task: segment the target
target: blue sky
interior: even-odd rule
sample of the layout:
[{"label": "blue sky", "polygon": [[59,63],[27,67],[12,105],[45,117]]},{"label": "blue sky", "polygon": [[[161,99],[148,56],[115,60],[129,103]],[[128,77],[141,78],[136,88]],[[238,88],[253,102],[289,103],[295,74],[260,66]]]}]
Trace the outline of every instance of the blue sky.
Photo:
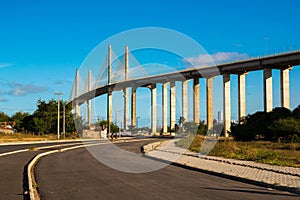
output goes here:
[{"label": "blue sky", "polygon": [[[256,0],[246,1],[231,0],[225,1],[156,1],[94,1],[90,0],[80,1],[32,1],[0,0],[0,110],[11,115],[18,110],[32,112],[36,107],[36,103],[39,98],[46,100],[57,97],[53,94],[58,91],[64,92],[62,98],[67,100],[70,94],[76,68],[80,67],[85,58],[94,47],[109,37],[125,30],[141,27],[162,27],[172,29],[186,34],[201,44],[209,54],[215,54],[219,52],[234,52],[252,57],[264,55],[266,51],[266,42],[264,38],[268,38],[268,52],[273,53],[300,49],[300,22],[298,16],[300,2],[296,0],[276,1],[260,1]],[[262,110],[262,72],[257,72],[247,75],[247,112],[252,113],[258,110]],[[300,70],[296,66],[291,72],[291,108],[300,104],[299,83]],[[274,71],[274,106],[279,106],[279,73]],[[232,97],[237,97],[236,84],[232,84]],[[237,114],[236,105],[233,105],[232,114],[235,119]],[[143,110],[138,109],[138,114],[144,119]],[[222,83],[217,77],[214,84]],[[222,105],[217,105],[215,111],[220,110]],[[104,109],[99,116],[105,116]],[[141,89],[140,96],[145,96]],[[237,77],[232,77],[234,83]]]}]

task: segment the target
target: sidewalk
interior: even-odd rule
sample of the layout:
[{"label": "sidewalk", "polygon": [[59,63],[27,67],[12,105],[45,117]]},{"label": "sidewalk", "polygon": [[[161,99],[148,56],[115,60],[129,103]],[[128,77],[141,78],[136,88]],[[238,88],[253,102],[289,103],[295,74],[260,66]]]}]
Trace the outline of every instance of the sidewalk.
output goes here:
[{"label": "sidewalk", "polygon": [[175,146],[175,140],[171,140],[160,143],[154,143],[147,145],[144,147],[146,155],[152,157],[164,160],[171,161],[174,163],[195,169],[207,171],[214,174],[218,174],[224,176],[237,179],[248,182],[266,186],[268,187],[281,189],[289,191],[300,194],[300,168],[287,167],[283,167],[265,164],[256,163],[251,161],[246,161],[222,158],[220,157],[205,156],[200,158],[197,153],[192,152],[188,150]]}]

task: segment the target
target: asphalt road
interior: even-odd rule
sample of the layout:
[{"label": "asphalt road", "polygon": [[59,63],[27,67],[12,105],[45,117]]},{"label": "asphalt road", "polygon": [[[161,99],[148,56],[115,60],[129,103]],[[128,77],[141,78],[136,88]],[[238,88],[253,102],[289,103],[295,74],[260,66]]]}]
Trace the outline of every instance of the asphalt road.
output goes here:
[{"label": "asphalt road", "polygon": [[[24,190],[28,187],[27,183],[26,168],[27,164],[31,161],[34,156],[40,153],[58,148],[52,148],[43,150],[35,151],[29,151],[0,157],[0,199],[10,200],[19,199],[17,200],[23,199],[27,199],[28,195],[24,195]],[[24,149],[34,146],[37,147],[43,147],[47,146],[58,145],[58,143],[40,143],[38,144],[14,145],[8,145],[0,146],[0,151],[1,153]],[[70,143],[64,143],[59,144],[72,144]],[[63,148],[65,147],[60,147]]]},{"label": "asphalt road", "polygon": [[[174,200],[193,199],[255,199],[273,199],[299,199],[299,196],[286,192],[269,189],[227,179],[170,165],[157,171],[146,173],[127,173],[115,170],[103,164],[93,157],[85,148],[50,155],[45,157],[40,160],[35,169],[36,179],[39,187],[39,191],[42,199],[51,200],[69,200],[118,199],[150,199],[170,199]],[[146,141],[142,142],[124,143],[116,144],[122,148],[134,152],[139,152],[140,148]]]},{"label": "asphalt road", "polygon": [[39,152],[35,151],[31,151],[29,152],[21,153],[3,157],[0,157],[0,169],[1,173],[0,174],[0,199],[14,200],[18,200],[23,199],[23,178],[24,166],[26,166],[29,161]]}]

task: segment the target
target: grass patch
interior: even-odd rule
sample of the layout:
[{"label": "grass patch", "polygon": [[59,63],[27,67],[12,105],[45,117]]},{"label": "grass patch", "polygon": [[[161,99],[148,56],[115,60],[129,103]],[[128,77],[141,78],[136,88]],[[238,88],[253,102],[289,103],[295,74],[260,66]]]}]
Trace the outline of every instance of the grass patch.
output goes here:
[{"label": "grass patch", "polygon": [[[215,145],[208,154],[210,156],[216,156],[235,159],[253,161],[260,163],[263,163],[276,165],[283,166],[300,167],[300,143],[286,143],[266,142],[262,141],[244,142],[238,142],[231,140],[218,140]],[[196,137],[192,136],[189,136],[177,142],[176,145],[179,146],[190,149],[190,150],[195,152],[199,152],[203,144],[204,138],[198,134]]]},{"label": "grass patch", "polygon": [[35,135],[20,133],[8,134],[0,133],[0,142],[10,142],[27,141],[35,141],[50,140],[54,140],[56,139],[56,135],[52,134],[43,135],[37,136],[39,135]]}]

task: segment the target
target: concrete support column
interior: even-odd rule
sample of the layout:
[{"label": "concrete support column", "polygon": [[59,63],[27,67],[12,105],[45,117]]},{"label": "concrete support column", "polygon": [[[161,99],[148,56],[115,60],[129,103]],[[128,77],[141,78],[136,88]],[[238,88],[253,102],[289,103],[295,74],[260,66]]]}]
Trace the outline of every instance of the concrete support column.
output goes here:
[{"label": "concrete support column", "polygon": [[124,95],[123,93],[124,101],[124,111],[123,115],[124,119],[123,118],[124,122],[124,130],[127,130],[128,124],[128,120],[129,106],[128,93],[129,95],[128,88],[125,88],[123,91]]},{"label": "concrete support column", "polygon": [[172,131],[173,128],[173,130],[175,129],[176,119],[176,87],[175,82],[170,82],[170,127]]},{"label": "concrete support column", "polygon": [[168,119],[167,121],[168,113],[168,100],[167,102],[168,96],[168,84],[170,83],[165,83],[163,84],[162,93],[162,120],[163,130],[163,134],[167,133],[168,131]]},{"label": "concrete support column", "polygon": [[136,125],[136,88],[134,87],[132,87],[131,102],[131,125],[135,127]]},{"label": "concrete support column", "polygon": [[212,129],[213,127],[213,78],[207,78],[206,82],[207,86],[206,89],[206,93],[207,97],[206,95],[207,101],[206,99],[207,105],[207,124],[208,130]]},{"label": "concrete support column", "polygon": [[245,85],[246,85],[245,81],[247,73],[243,73],[238,75],[238,113],[239,121],[240,123],[242,119],[246,117],[246,90]]},{"label": "concrete support column", "polygon": [[193,111],[193,118],[195,119],[193,119],[196,124],[199,124],[200,122],[200,97],[199,95],[200,91],[199,82],[199,78],[197,78],[193,80],[193,102],[194,106]]},{"label": "concrete support column", "polygon": [[[109,136],[111,130],[110,129],[110,125],[112,122],[112,93],[111,88],[109,88],[107,94],[107,121],[108,125],[107,126],[107,135]],[[108,79],[108,85],[112,84],[111,83],[111,76],[112,68],[111,51],[111,45],[109,45],[108,48],[108,59],[107,57],[108,63],[108,75],[107,73]]]},{"label": "concrete support column", "polygon": [[[128,122],[128,118],[129,104],[128,97],[129,91],[128,93],[128,88],[126,88],[123,90],[124,94],[124,114],[123,112],[124,120],[124,130],[127,130]],[[125,61],[124,59],[125,67],[124,71],[125,73],[125,80],[128,80],[128,69],[129,65],[128,58],[128,46],[125,46]]]},{"label": "concrete support column", "polygon": [[157,117],[156,112],[157,100],[157,95],[156,84],[151,84],[151,124],[152,134],[155,135],[157,134]]},{"label": "concrete support column", "polygon": [[223,100],[224,118],[224,133],[225,137],[227,137],[229,136],[228,133],[230,131],[231,115],[231,107],[230,90],[230,74],[224,74],[223,77]]},{"label": "concrete support column", "polygon": [[[79,73],[78,69],[76,69],[75,84],[75,97],[76,99],[79,95]],[[80,107],[77,101],[75,101],[75,113],[76,117],[79,117],[80,115]]]},{"label": "concrete support column", "polygon": [[111,130],[110,129],[110,125],[112,122],[112,91],[108,91],[107,96],[107,121],[108,125],[107,128],[107,134],[109,135]]},{"label": "concrete support column", "polygon": [[[87,113],[88,111],[87,115],[88,113],[87,119],[88,117],[88,127],[92,126],[91,125],[91,100],[88,100],[87,103]],[[91,91],[91,72],[89,69],[88,74],[88,91]]]},{"label": "concrete support column", "polygon": [[186,81],[182,81],[182,115],[187,122],[188,120],[188,86],[187,88],[189,80],[184,80]]},{"label": "concrete support column", "polygon": [[272,90],[272,69],[271,69],[267,68],[269,69],[264,69],[264,101],[264,111],[268,112],[272,111],[273,107],[272,96],[273,95]]},{"label": "concrete support column", "polygon": [[281,107],[286,107],[284,108],[290,109],[290,85],[289,76],[289,72],[291,69],[292,68],[289,68],[285,69],[281,69],[280,72],[280,87],[281,103]]}]

